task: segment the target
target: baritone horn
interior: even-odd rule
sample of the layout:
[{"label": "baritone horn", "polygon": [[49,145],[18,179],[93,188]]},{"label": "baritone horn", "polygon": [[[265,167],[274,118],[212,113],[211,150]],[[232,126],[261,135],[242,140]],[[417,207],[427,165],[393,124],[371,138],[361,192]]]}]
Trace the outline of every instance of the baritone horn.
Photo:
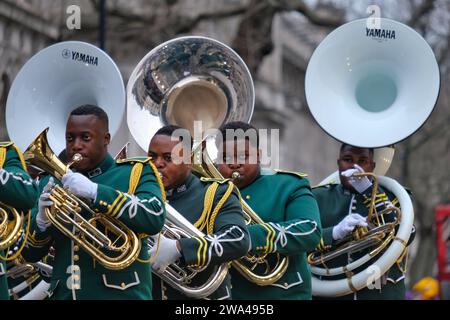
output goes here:
[{"label": "baritone horn", "polygon": [[[313,296],[342,296],[361,289],[374,281],[370,267],[378,266],[378,278],[385,274],[404,252],[413,227],[414,213],[410,197],[402,186],[394,180],[384,176],[392,160],[393,152],[391,148],[385,148],[409,137],[423,125],[433,110],[439,93],[440,78],[438,65],[432,50],[425,40],[416,31],[403,24],[389,19],[379,18],[379,26],[368,28],[366,18],[345,24],[328,35],[314,52],[309,62],[305,78],[305,92],[309,108],[314,118],[322,129],[331,136],[340,141],[354,146],[366,148],[376,148],[374,159],[380,166],[372,177],[376,187],[377,182],[396,196],[401,208],[388,208],[396,218],[395,223],[386,222],[379,218],[384,212],[376,212],[373,193],[369,215],[369,230],[362,232],[358,229],[351,237],[324,252],[317,251],[308,256],[311,267]],[[371,252],[346,265],[339,267],[326,266],[334,257],[368,248]],[[340,183],[339,173],[335,172],[319,184]],[[354,271],[370,261],[374,262],[364,269],[354,275]]]},{"label": "baritone horn", "polygon": [[[94,212],[84,201],[56,184],[49,192],[53,205],[45,209],[46,214],[52,224],[65,235],[74,241],[107,269],[118,270],[126,268],[135,261],[140,251],[141,243],[136,234],[120,221],[104,214]],[[81,154],[75,154],[72,160],[66,165],[54,153],[49,146],[46,135],[48,127],[33,141],[24,153],[25,160],[32,165],[37,167],[60,180],[69,169],[71,165],[82,160]],[[80,213],[83,208],[91,217],[86,220]]]}]

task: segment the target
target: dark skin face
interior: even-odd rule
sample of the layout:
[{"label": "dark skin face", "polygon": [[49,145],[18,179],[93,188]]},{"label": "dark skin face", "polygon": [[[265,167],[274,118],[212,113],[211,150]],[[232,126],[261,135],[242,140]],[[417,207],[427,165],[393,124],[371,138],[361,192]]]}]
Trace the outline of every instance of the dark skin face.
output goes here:
[{"label": "dark skin face", "polygon": [[110,142],[110,135],[106,123],[94,115],[73,115],[69,117],[66,128],[66,150],[69,161],[77,153],[81,154],[83,158],[81,161],[72,165],[76,170],[82,173],[85,173],[95,168],[104,160],[107,155],[107,147]]},{"label": "dark skin face", "polygon": [[[183,184],[191,172],[191,164],[182,162],[183,163],[175,163],[172,158],[172,150],[181,142],[177,140],[172,141],[170,136],[164,135],[155,135],[152,139],[149,146],[148,156],[152,158],[153,163],[162,176],[162,181],[165,189],[168,190],[178,187]],[[180,149],[179,157],[183,157],[183,150]]]},{"label": "dark skin face", "polygon": [[341,183],[345,189],[355,191],[353,187],[349,183],[347,178],[340,174],[348,169],[354,168],[354,164],[358,165],[366,172],[373,172],[375,167],[375,163],[373,160],[373,154],[371,154],[368,148],[361,148],[349,146],[345,146],[340,153],[339,160],[338,158],[337,163],[339,170],[339,175]]},{"label": "dark skin face", "polygon": [[[260,171],[260,166],[261,150],[259,150],[246,139],[243,150],[239,150],[238,143],[243,143],[243,141],[225,141],[220,147],[222,150],[218,156],[222,156],[222,162],[218,167],[221,174],[226,178],[232,178],[233,172],[238,172],[241,176],[238,178],[233,180],[234,184],[240,189],[250,185],[257,177]],[[250,155],[256,155],[256,163],[250,163],[252,159]]]}]

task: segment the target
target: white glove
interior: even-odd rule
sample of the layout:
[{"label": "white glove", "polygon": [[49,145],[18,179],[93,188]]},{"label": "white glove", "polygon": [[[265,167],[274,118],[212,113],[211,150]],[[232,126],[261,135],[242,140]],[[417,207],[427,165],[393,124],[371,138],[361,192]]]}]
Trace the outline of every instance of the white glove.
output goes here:
[{"label": "white glove", "polygon": [[372,184],[370,180],[369,180],[367,176],[360,177],[356,177],[352,174],[359,173],[364,173],[365,171],[359,166],[355,164],[353,168],[347,170],[341,173],[343,176],[347,177],[350,184],[358,193],[362,193],[368,189]]},{"label": "white glove", "polygon": [[49,198],[50,194],[49,192],[54,185],[55,185],[53,179],[54,178],[50,178],[47,184],[44,188],[39,198],[38,207],[38,213],[36,217],[36,221],[37,225],[41,232],[44,232],[48,227],[51,223],[46,214],[44,209],[49,206],[53,205],[53,203]]},{"label": "white glove", "polygon": [[151,265],[152,269],[159,273],[163,273],[168,266],[173,263],[181,257],[181,254],[177,247],[177,240],[173,240],[162,235],[160,235],[159,244],[159,249],[156,257],[152,258],[156,253],[158,246],[158,235],[152,237],[153,238],[155,245],[151,248],[149,252],[152,257]]},{"label": "white glove", "polygon": [[360,215],[356,213],[352,214],[349,214],[334,227],[333,228],[332,232],[332,236],[334,240],[339,240],[343,238],[354,230],[355,227],[358,226],[367,227],[367,223],[365,218]]},{"label": "white glove", "polygon": [[62,178],[62,182],[64,187],[77,196],[87,199],[95,200],[97,196],[98,185],[85,176],[79,173],[75,173],[69,170]]}]

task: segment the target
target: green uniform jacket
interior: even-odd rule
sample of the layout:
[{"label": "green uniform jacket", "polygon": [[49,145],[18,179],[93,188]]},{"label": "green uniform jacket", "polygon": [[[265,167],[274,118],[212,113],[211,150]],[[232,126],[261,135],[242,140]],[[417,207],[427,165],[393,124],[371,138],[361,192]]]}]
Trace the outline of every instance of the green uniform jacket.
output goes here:
[{"label": "green uniform jacket", "polygon": [[[357,213],[364,217],[367,217],[370,205],[370,198],[372,191],[372,187],[367,190],[362,194],[357,193],[353,193],[343,188],[342,184],[330,184],[321,186],[312,189],[319,205],[323,230],[323,238],[319,247],[331,245],[335,242],[332,237],[332,229],[346,216],[351,213]],[[335,299],[404,299],[405,295],[404,274],[402,270],[404,266],[404,261],[400,261],[393,265],[387,273],[380,281],[386,285],[381,285],[381,290],[364,288],[356,293],[337,298]],[[386,191],[379,186],[375,202],[377,211],[381,211],[390,203],[395,206],[399,205],[396,197],[391,193]],[[357,253],[351,256],[344,255],[326,263],[328,267],[335,267],[347,265],[350,258],[355,260],[368,252],[368,250],[361,253]],[[389,213],[384,219],[388,222],[396,218],[394,214]],[[357,273],[365,268],[373,262],[372,260],[354,271]],[[409,243],[412,241],[414,234],[410,238]]]},{"label": "green uniform jacket", "polygon": [[[33,207],[36,202],[38,194],[36,186],[26,171],[26,168],[20,150],[10,142],[2,142],[0,145],[0,168],[4,168],[3,174],[0,175],[0,202],[6,205],[11,206],[19,210],[25,211]],[[6,268],[5,261],[1,260],[0,263],[0,300],[9,300],[6,272]],[[8,252],[8,256],[14,254],[15,249],[19,248],[21,244],[18,244]],[[0,255],[4,258],[4,252],[0,251]],[[24,238],[17,240],[19,242]]]},{"label": "green uniform jacket", "polygon": [[[309,181],[301,174],[282,172],[276,173],[270,170],[262,170],[260,174],[252,184],[240,190],[243,198],[265,223],[261,225],[257,224],[249,226],[252,244],[252,251],[259,253],[271,253],[276,252],[289,256],[289,265],[287,271],[275,284],[266,286],[259,286],[245,279],[239,272],[232,268],[231,272],[232,278],[232,293],[233,299],[311,299],[311,282],[309,266],[306,259],[306,253],[316,247],[321,237],[321,227],[318,207],[310,188]],[[259,270],[265,267],[260,265]]]},{"label": "green uniform jacket", "polygon": [[[206,282],[215,266],[242,257],[248,252],[250,245],[250,238],[244,220],[238,191],[230,181],[212,182],[212,179],[202,180],[191,174],[183,185],[174,190],[169,190],[167,194],[168,203],[172,206],[190,222],[199,228],[207,236],[203,237],[183,238],[180,241],[182,252],[182,264],[206,269],[196,275],[193,281],[193,287]],[[154,275],[155,282],[153,295],[159,299],[189,299],[159,279]],[[231,294],[229,277],[227,277],[218,290],[207,298],[214,299],[230,299]],[[209,190],[218,188],[213,196],[209,197]],[[207,199],[210,199],[209,205]]]},{"label": "green uniform jacket", "polygon": [[[128,267],[118,271],[108,270],[95,260],[69,238],[62,234],[59,230],[52,226],[41,232],[36,223],[37,208],[32,210],[31,233],[28,250],[22,254],[27,261],[37,261],[47,254],[49,247],[53,246],[55,250],[55,256],[49,296],[53,299],[151,299],[151,271],[148,262],[148,248],[144,243],[146,239],[141,240],[142,244],[139,256],[140,261],[136,261]],[[136,233],[143,236],[157,234],[162,228],[165,217],[165,211],[161,185],[155,174],[155,169],[148,159],[142,160],[132,159],[115,162],[108,154],[104,161],[95,169],[86,174],[92,181],[98,184],[97,197],[90,207],[91,209],[116,218],[123,222]],[[40,191],[48,183],[48,176],[39,181]],[[87,218],[87,213],[83,210],[82,214]]]}]

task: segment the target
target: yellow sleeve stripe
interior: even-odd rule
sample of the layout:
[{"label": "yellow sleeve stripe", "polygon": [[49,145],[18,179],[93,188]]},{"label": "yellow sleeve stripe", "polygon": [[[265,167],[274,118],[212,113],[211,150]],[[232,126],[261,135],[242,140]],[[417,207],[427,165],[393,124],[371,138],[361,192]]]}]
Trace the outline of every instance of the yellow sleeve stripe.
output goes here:
[{"label": "yellow sleeve stripe", "polygon": [[269,223],[268,225],[269,227],[272,231],[272,235],[270,243],[270,250],[267,252],[275,252],[274,244],[277,232],[276,231]]},{"label": "yellow sleeve stripe", "polygon": [[31,245],[35,247],[41,247],[48,243],[51,239],[51,238],[49,235],[48,237],[43,239],[44,240],[37,240],[35,237],[36,232],[32,232],[34,233],[30,233],[28,237],[28,240]]},{"label": "yellow sleeve stripe", "polygon": [[208,243],[205,238],[201,237],[203,238],[200,238],[203,243],[204,243],[203,254],[202,256],[203,260],[202,264],[199,266],[203,266],[205,265],[207,260],[206,259],[206,255],[207,251]]},{"label": "yellow sleeve stripe", "polygon": [[6,160],[6,148],[2,147],[0,147],[0,168],[3,168],[3,166]]},{"label": "yellow sleeve stripe", "polygon": [[121,192],[122,197],[115,207],[113,212],[111,216],[114,217],[117,215],[120,209],[123,205],[127,199]]},{"label": "yellow sleeve stripe", "polygon": [[275,235],[274,232],[275,234],[274,230],[270,227],[270,225],[265,223],[261,225],[266,229],[268,233],[266,239],[266,243],[265,247],[266,249],[266,253],[271,252],[272,248],[272,242]]},{"label": "yellow sleeve stripe", "polygon": [[[389,201],[388,197],[386,196],[382,197],[384,198],[379,198],[374,201],[375,205],[376,204],[384,202]],[[370,205],[370,199],[366,200],[365,199],[364,204],[367,205],[365,206]]]},{"label": "yellow sleeve stripe", "polygon": [[120,192],[119,192],[118,196],[116,198],[112,203],[107,212],[107,214],[112,215],[112,212],[119,201],[120,200],[125,196]]},{"label": "yellow sleeve stripe", "polygon": [[199,239],[201,238],[195,237],[192,238],[199,242],[199,246],[197,252],[197,265],[201,264],[200,263],[200,255],[201,249],[203,245],[203,242]]}]

